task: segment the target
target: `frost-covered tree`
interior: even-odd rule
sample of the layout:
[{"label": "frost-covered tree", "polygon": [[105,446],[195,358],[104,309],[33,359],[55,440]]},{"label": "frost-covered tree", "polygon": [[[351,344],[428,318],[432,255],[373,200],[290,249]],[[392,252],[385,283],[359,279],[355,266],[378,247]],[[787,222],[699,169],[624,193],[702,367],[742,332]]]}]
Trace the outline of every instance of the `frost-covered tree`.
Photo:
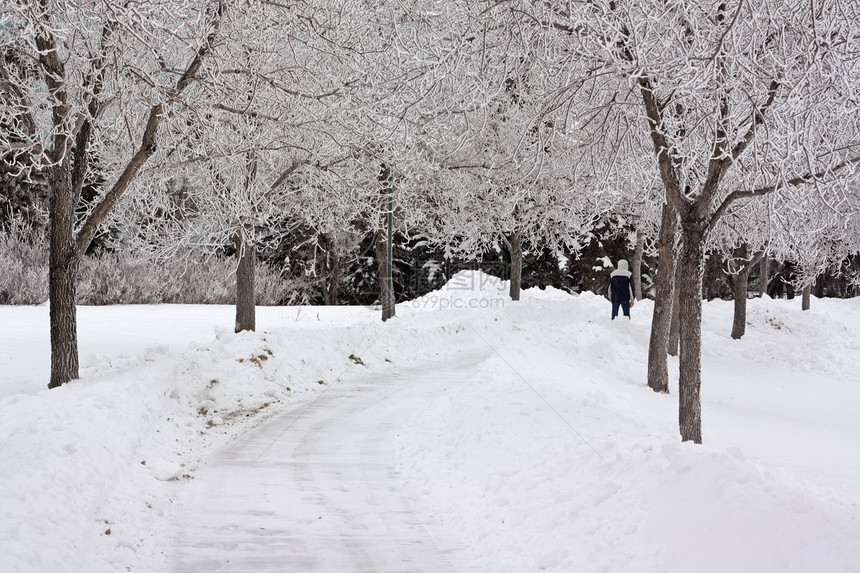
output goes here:
[{"label": "frost-covered tree", "polygon": [[431,234],[460,253],[473,254],[489,250],[504,250],[508,256],[509,295],[519,301],[525,248],[553,248],[563,244],[573,247],[577,238],[600,217],[608,213],[621,192],[593,193],[572,160],[571,149],[580,143],[558,128],[562,111],[544,109],[540,104],[544,90],[545,71],[529,46],[530,39],[518,37],[526,32],[516,27],[517,15],[502,13],[491,31],[482,36],[482,44],[474,48],[472,55],[483,73],[458,80],[485,97],[463,113],[462,120],[453,124],[456,135],[447,147],[443,144],[435,147],[440,166],[436,196],[426,204],[436,222]]},{"label": "frost-covered tree", "polygon": [[773,212],[774,228],[771,249],[777,258],[793,262],[792,287],[803,292],[802,304],[804,311],[810,308],[811,289],[817,278],[824,273],[839,274],[843,260],[860,251],[860,234],[857,229],[860,218],[860,201],[855,190],[849,189],[847,193],[834,195],[813,189],[796,189],[788,201],[780,202]]},{"label": "frost-covered tree", "polygon": [[[415,155],[409,132],[424,125],[426,92],[432,89],[438,62],[415,61],[402,50],[410,43],[398,36],[397,23],[407,8],[393,5],[386,10],[360,2],[321,2],[310,5],[252,4],[224,24],[224,40],[209,60],[196,122],[174,135],[176,142],[173,164],[192,189],[193,217],[184,217],[173,229],[186,240],[176,241],[177,233],[169,234],[171,247],[190,243],[217,246],[234,241],[239,261],[237,272],[237,330],[254,329],[253,259],[260,243],[295,237],[298,230],[321,233],[301,240],[326,249],[341,248],[344,228],[366,227],[379,231],[378,214],[386,210],[379,190],[393,188],[379,178],[381,165],[399,165]],[[332,266],[326,292],[335,292],[340,262]],[[337,261],[340,255],[328,251],[320,260]],[[153,211],[151,195],[143,203],[144,211]],[[398,174],[398,196],[404,178]]]},{"label": "frost-covered tree", "polygon": [[480,41],[481,23],[473,18],[473,8],[464,2],[397,2],[378,10],[371,23],[375,27],[370,36],[378,39],[379,45],[372,61],[372,76],[332,123],[340,144],[351,151],[351,160],[336,167],[338,174],[351,169],[353,174],[343,180],[354,180],[354,185],[372,191],[371,198],[366,204],[370,210],[367,226],[376,235],[375,247],[383,321],[395,312],[390,248],[394,232],[408,233],[427,218],[420,208],[429,204],[424,200],[442,180],[436,173],[438,164],[464,144],[465,137],[462,126],[487,98],[480,79]]},{"label": "frost-covered tree", "polygon": [[[50,196],[50,248],[49,281],[51,349],[51,388],[78,377],[75,289],[80,262],[103,221],[161,143],[159,137],[167,123],[187,121],[186,114],[200,68],[218,37],[218,28],[227,10],[225,1],[197,2],[182,0],[160,0],[133,4],[109,1],[23,0],[4,3],[0,18],[0,42],[4,54],[0,72],[4,95],[0,104],[4,129],[0,131],[0,147],[14,151],[5,167],[31,178],[42,176],[47,180]],[[82,201],[82,187],[92,183],[99,191],[91,202]],[[97,174],[91,170],[95,161],[100,166]]]},{"label": "frost-covered tree", "polygon": [[[326,31],[327,5],[319,5],[314,9],[263,4],[248,5],[222,28],[226,40],[216,48],[205,69],[206,77],[195,123],[176,135],[175,167],[191,185],[194,216],[183,218],[177,230],[185,241],[176,241],[176,233],[166,238],[173,247],[187,243],[215,246],[233,242],[236,254],[236,331],[256,329],[254,274],[256,252],[264,241],[276,241],[290,228],[285,225],[291,208],[290,179],[323,160],[320,139],[313,131],[327,112],[326,100],[338,97],[345,82],[336,72],[310,75],[310,69],[330,70],[344,46],[335,41],[322,53],[315,40]],[[312,25],[311,16],[320,18]]]},{"label": "frost-covered tree", "polygon": [[576,123],[589,156],[602,158],[601,171],[625,176],[617,159],[629,153],[648,154],[663,186],[667,201],[678,213],[681,244],[678,262],[681,336],[679,422],[682,439],[701,443],[701,285],[706,238],[721,218],[746,201],[769,194],[780,194],[792,187],[812,185],[832,194],[841,194],[859,159],[858,142],[860,68],[856,49],[860,11],[854,5],[759,0],[733,3],[619,3],[611,1],[557,6],[543,3],[529,9],[534,19],[555,35],[548,54],[559,63],[558,86],[550,102],[566,101],[578,116]]},{"label": "frost-covered tree", "polygon": [[730,278],[734,310],[731,337],[738,340],[745,335],[747,303],[747,292],[749,273],[766,255],[771,239],[769,220],[770,206],[768,200],[749,203],[722,218],[720,222],[710,235],[707,248],[713,255],[724,261],[724,270]]}]

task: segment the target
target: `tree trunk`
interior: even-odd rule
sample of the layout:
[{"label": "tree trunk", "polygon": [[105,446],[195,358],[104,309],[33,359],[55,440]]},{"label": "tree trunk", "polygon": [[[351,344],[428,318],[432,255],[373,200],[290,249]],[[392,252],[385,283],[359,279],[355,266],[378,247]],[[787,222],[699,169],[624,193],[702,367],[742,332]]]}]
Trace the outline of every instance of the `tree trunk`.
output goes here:
[{"label": "tree trunk", "polygon": [[680,329],[679,415],[679,425],[682,441],[692,441],[698,444],[702,443],[700,390],[701,384],[701,326],[702,304],[702,283],[704,271],[704,246],[705,232],[704,225],[698,222],[682,222],[682,244],[678,270],[680,277],[679,283]]},{"label": "tree trunk", "polygon": [[763,297],[767,293],[769,260],[767,255],[763,255],[761,260],[759,263],[760,278],[759,291],[759,297]]},{"label": "tree trunk", "polygon": [[730,288],[723,284],[725,280],[725,274],[723,270],[723,262],[722,257],[719,253],[713,252],[704,259],[703,282],[702,288],[703,294],[703,300],[711,301],[717,298],[722,298],[732,292]]},{"label": "tree trunk", "polygon": [[735,274],[729,276],[731,283],[734,314],[731,335],[732,339],[739,340],[745,333],[747,302],[747,291],[749,272],[755,262],[755,258],[749,259],[749,246],[745,243],[734,250],[728,263],[731,271],[738,270]]},{"label": "tree trunk", "polygon": [[680,307],[679,298],[680,288],[678,284],[681,275],[676,271],[672,311],[667,354],[676,357],[679,355],[680,335]]},{"label": "tree trunk", "polygon": [[734,311],[732,330],[731,337],[736,340],[740,340],[745,333],[747,306],[747,300],[748,270],[745,269],[734,276],[733,289]]},{"label": "tree trunk", "polygon": [[389,291],[389,286],[391,283],[389,279],[387,234],[384,230],[379,233],[376,245],[376,254],[378,269],[378,278],[380,293],[380,299],[382,306],[382,321],[384,322],[391,318],[395,315],[395,306],[388,301],[393,300],[394,293]]},{"label": "tree trunk", "polygon": [[333,235],[323,234],[319,240],[320,247],[323,249],[323,256],[317,258],[317,274],[323,278],[321,287],[324,303],[326,305],[333,306],[338,304],[338,296],[342,278],[343,259],[339,256],[338,249],[338,241]]},{"label": "tree trunk", "polygon": [[255,331],[255,248],[252,242],[247,240],[245,231],[241,229],[236,232],[235,238],[236,252],[238,259],[238,263],[236,275],[236,313],[235,332],[246,331]]},{"label": "tree trunk", "polygon": [[510,258],[510,270],[509,274],[510,282],[509,295],[513,301],[519,301],[520,297],[522,280],[523,254],[522,247],[522,234],[518,231],[514,231],[506,241],[508,247]]},{"label": "tree trunk", "polygon": [[384,322],[395,316],[396,308],[392,266],[393,260],[393,200],[392,175],[390,167],[386,163],[382,163],[378,179],[381,184],[384,218],[376,249],[379,273],[380,293],[382,308],[382,321]]},{"label": "tree trunk", "polygon": [[637,231],[637,237],[633,261],[633,267],[632,271],[635,285],[634,294],[636,300],[642,300],[643,285],[642,284],[642,269],[644,249],[645,239],[645,235],[642,231]]},{"label": "tree trunk", "polygon": [[802,293],[802,310],[806,311],[810,309],[810,302],[812,285],[808,285],[803,288]]},{"label": "tree trunk", "polygon": [[786,299],[793,300],[796,294],[794,284],[795,273],[794,272],[795,264],[790,261],[785,261],[783,269],[783,279],[785,282]]},{"label": "tree trunk", "polygon": [[818,298],[824,298],[825,275],[823,274],[817,277],[815,282],[813,286],[813,289],[812,293]]},{"label": "tree trunk", "polygon": [[668,393],[667,347],[671,317],[675,275],[675,257],[674,250],[676,227],[676,212],[668,203],[663,206],[660,233],[658,240],[658,265],[656,281],[656,290],[649,345],[648,364],[648,386],[656,392]]},{"label": "tree trunk", "polygon": [[49,305],[51,353],[51,373],[48,388],[54,388],[79,377],[79,364],[76,322],[76,282],[79,264],[79,259],[76,255],[73,235],[74,209],[73,197],[66,175],[67,164],[63,162],[50,168],[49,177],[51,192],[50,202]]},{"label": "tree trunk", "polygon": [[323,287],[323,297],[325,305],[334,306],[338,304],[338,296],[341,282],[342,268],[341,259],[335,254],[330,255],[332,262],[331,267],[325,279]]}]

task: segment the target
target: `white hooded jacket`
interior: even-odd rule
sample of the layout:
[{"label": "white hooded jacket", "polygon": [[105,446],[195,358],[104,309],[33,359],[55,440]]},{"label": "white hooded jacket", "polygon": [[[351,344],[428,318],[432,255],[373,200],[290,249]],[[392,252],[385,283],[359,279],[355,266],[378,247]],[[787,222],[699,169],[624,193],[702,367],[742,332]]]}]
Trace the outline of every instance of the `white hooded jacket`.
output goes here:
[{"label": "white hooded jacket", "polygon": [[628,269],[628,263],[625,259],[618,260],[618,268],[610,274],[610,281],[607,294],[610,299],[612,299],[612,278],[620,276],[625,277],[629,280],[628,291],[629,289],[629,300],[635,300],[634,291],[634,286],[632,278],[632,274]]}]

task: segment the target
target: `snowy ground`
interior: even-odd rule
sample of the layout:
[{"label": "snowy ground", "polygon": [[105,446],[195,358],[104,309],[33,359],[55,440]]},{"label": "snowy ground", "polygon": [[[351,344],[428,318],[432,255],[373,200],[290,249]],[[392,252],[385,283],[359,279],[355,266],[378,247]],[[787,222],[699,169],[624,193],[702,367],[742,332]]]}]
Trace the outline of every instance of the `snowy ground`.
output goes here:
[{"label": "snowy ground", "polygon": [[81,380],[54,391],[43,390],[48,378],[47,307],[0,307],[0,572],[204,571],[209,570],[332,571],[856,571],[860,560],[860,334],[860,300],[813,300],[813,310],[801,314],[799,300],[750,300],[748,335],[741,341],[730,340],[731,303],[709,302],[704,308],[703,447],[678,442],[676,394],[656,395],[644,386],[651,304],[637,303],[632,321],[608,321],[608,303],[599,297],[530,289],[518,304],[507,301],[501,284],[482,275],[463,274],[441,292],[398,306],[398,318],[385,324],[364,308],[259,308],[257,333],[232,334],[232,308],[175,306],[80,308]]}]

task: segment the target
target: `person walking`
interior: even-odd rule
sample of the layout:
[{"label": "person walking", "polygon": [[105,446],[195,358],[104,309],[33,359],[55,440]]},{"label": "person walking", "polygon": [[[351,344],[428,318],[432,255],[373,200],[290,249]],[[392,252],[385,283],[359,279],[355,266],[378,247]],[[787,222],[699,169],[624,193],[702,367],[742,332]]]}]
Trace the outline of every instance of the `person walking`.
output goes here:
[{"label": "person walking", "polygon": [[635,304],[635,298],[634,294],[635,290],[632,274],[628,269],[628,262],[621,258],[618,262],[618,268],[611,273],[609,282],[608,295],[612,305],[612,313],[611,317],[613,321],[618,314],[619,307],[622,309],[624,316],[630,318],[630,308]]}]

